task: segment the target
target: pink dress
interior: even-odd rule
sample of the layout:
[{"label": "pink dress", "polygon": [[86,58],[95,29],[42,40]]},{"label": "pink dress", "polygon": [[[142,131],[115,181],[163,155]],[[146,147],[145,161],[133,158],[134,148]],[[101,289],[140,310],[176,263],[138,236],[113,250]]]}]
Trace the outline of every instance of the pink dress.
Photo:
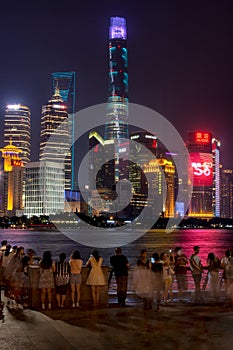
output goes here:
[{"label": "pink dress", "polygon": [[90,257],[89,260],[90,266],[91,264],[91,269],[86,281],[86,285],[89,285],[102,286],[106,284],[106,282],[102,269],[101,265],[102,266],[103,259],[104,258],[100,257],[98,263],[94,257]]}]

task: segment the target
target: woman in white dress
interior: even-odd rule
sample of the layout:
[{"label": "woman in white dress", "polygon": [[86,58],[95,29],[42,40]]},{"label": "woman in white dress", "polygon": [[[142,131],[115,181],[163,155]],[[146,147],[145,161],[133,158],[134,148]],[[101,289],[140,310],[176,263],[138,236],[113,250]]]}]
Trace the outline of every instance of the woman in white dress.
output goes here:
[{"label": "woman in white dress", "polygon": [[100,301],[100,286],[105,286],[106,282],[102,269],[103,258],[99,256],[98,250],[94,250],[86,264],[87,267],[88,265],[91,269],[86,281],[86,285],[90,285],[91,287],[91,291],[93,303],[94,307],[99,307]]}]

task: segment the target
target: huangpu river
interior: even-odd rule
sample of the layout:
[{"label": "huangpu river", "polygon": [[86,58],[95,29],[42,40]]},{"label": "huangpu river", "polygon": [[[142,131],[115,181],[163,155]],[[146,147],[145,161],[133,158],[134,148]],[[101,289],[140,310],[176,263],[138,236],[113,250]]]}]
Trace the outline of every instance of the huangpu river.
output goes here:
[{"label": "huangpu river", "polygon": [[[200,245],[200,256],[203,264],[205,265],[208,253],[213,251],[218,257],[222,258],[226,250],[233,247],[233,230],[221,229],[190,229],[186,230],[177,230],[167,233],[160,230],[151,230],[136,240],[128,244],[123,246],[119,243],[122,248],[122,252],[126,255],[131,265],[135,265],[141,249],[146,249],[149,257],[155,252],[161,253],[166,252],[177,246],[181,246],[184,252],[188,257],[192,254],[194,245]],[[90,254],[94,249],[98,249],[99,253],[103,257],[105,265],[109,265],[110,256],[114,254],[114,247],[110,248],[98,248],[82,245],[70,239],[61,232],[52,230],[46,231],[35,231],[20,229],[0,229],[0,241],[6,239],[10,245],[20,245],[24,247],[26,252],[28,248],[32,248],[36,251],[36,255],[41,257],[46,250],[50,250],[54,260],[57,260],[60,253],[65,252],[68,258],[74,250],[79,250],[85,263],[88,259]],[[108,234],[111,235],[111,229]]]},{"label": "huangpu river", "polygon": [[[121,246],[123,254],[127,255],[131,268],[129,275],[128,291],[133,293],[133,285],[132,280],[134,268],[137,260],[142,249],[146,249],[149,257],[155,252],[161,253],[169,251],[177,246],[181,246],[188,258],[193,253],[193,246],[200,245],[200,257],[204,266],[206,265],[207,256],[209,252],[213,252],[221,259],[224,255],[226,250],[233,248],[233,230],[219,229],[189,229],[187,230],[176,230],[172,232],[167,232],[159,230],[151,230],[136,240],[126,245],[122,246],[119,239],[118,245],[116,240],[116,246]],[[18,229],[0,229],[0,241],[6,239],[10,245],[24,246],[26,252],[28,248],[33,248],[36,252],[37,256],[42,257],[44,251],[50,250],[54,261],[58,260],[59,254],[65,252],[68,259],[74,250],[79,250],[84,263],[85,264],[93,250],[97,249],[104,260],[102,264],[111,267],[109,262],[110,258],[114,253],[114,246],[111,248],[98,248],[82,245],[72,240],[62,233],[58,231],[48,230],[50,231],[42,231]],[[109,290],[110,294],[116,294],[116,285],[115,278],[113,275]],[[189,272],[188,277],[188,290],[194,290],[193,280]],[[117,236],[113,229],[108,231],[107,234]],[[202,283],[204,282],[207,271],[203,276]],[[173,283],[173,289],[177,288],[176,283]],[[88,231],[83,233],[88,234]]]}]

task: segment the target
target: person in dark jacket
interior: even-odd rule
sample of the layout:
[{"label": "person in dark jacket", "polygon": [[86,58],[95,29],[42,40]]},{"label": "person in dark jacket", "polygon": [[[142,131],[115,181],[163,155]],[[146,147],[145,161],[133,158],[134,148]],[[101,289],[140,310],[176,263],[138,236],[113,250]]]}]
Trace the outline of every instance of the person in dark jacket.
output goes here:
[{"label": "person in dark jacket", "polygon": [[115,276],[117,285],[117,290],[118,304],[123,307],[127,305],[125,304],[127,293],[128,273],[128,269],[129,265],[128,260],[126,256],[122,254],[122,252],[121,248],[116,248],[115,251],[115,255],[110,257],[110,263],[112,266],[113,270],[112,270]]}]

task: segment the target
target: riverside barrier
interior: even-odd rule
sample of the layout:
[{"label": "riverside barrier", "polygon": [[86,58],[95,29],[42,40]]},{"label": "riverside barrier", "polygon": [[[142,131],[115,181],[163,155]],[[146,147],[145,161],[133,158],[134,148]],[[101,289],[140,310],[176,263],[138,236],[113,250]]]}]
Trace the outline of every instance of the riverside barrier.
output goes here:
[{"label": "riverside barrier", "polygon": [[[40,309],[41,307],[41,291],[39,288],[40,269],[38,265],[30,265],[28,269],[29,285],[29,302],[31,308]],[[109,296],[116,296],[117,291],[115,278],[114,273],[110,281],[109,279],[109,275],[112,269],[107,266],[103,266],[102,270],[104,274],[106,282],[105,286],[100,286],[100,302],[101,306],[108,306]],[[89,267],[83,267],[81,273],[82,278],[81,291],[80,306],[88,306],[92,305],[91,288],[85,284],[89,271]],[[193,280],[190,269],[191,268],[187,267],[187,285],[186,296],[190,298],[195,289]],[[134,267],[129,268],[128,285],[128,296],[136,294],[133,288],[133,277]],[[202,276],[201,286],[205,291],[209,291],[208,276],[208,271],[206,268]],[[70,286],[68,285],[66,297],[66,301],[65,306],[72,306],[71,297],[71,293]],[[173,291],[176,295],[178,290],[176,278],[174,275],[173,286]],[[53,291],[53,298],[52,305],[57,306],[55,288]],[[220,284],[222,284],[222,270],[219,273]],[[225,290],[221,288],[223,292]],[[220,287],[225,287],[224,285]]]},{"label": "riverside barrier", "polygon": [[[29,303],[31,308],[40,309],[41,307],[41,290],[39,289],[40,267],[37,265],[30,265],[28,269],[29,285]],[[83,306],[92,305],[91,291],[91,287],[85,284],[89,271],[89,267],[83,267],[81,273],[82,280],[81,287],[80,305]],[[102,269],[105,277],[106,283],[105,285],[100,287],[100,306],[107,306],[108,302],[108,272],[109,270],[107,266],[103,266]],[[66,296],[66,305],[72,305],[71,298],[71,294],[70,285],[68,285]],[[55,288],[53,291],[53,297],[52,304],[54,307],[57,303],[56,298]]]}]

